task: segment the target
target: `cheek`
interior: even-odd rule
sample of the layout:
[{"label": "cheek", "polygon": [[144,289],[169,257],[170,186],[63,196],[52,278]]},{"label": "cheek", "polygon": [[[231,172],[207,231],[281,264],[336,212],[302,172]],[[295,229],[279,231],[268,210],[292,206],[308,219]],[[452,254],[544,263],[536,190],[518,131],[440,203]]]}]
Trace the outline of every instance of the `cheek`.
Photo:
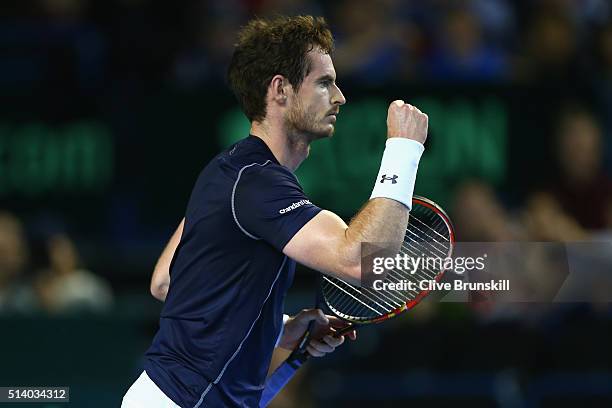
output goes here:
[{"label": "cheek", "polygon": [[304,108],[303,111],[304,116],[310,120],[312,120],[316,118],[321,115],[322,110],[320,106],[320,102],[317,99],[308,101],[308,103],[303,105]]},{"label": "cheek", "polygon": [[324,118],[329,110],[329,93],[327,89],[322,88],[306,95],[302,95],[300,99],[301,111],[305,120],[311,122],[321,120]]}]

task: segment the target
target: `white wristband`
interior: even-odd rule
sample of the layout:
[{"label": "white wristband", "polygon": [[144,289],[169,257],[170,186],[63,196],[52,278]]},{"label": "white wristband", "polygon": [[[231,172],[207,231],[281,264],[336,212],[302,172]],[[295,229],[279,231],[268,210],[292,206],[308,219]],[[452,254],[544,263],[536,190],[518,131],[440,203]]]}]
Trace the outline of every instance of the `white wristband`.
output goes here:
[{"label": "white wristband", "polygon": [[380,169],[370,198],[383,197],[393,199],[404,204],[410,210],[412,206],[412,198],[419,161],[424,150],[424,146],[420,142],[410,139],[394,137],[387,139],[386,146],[381,163]]}]

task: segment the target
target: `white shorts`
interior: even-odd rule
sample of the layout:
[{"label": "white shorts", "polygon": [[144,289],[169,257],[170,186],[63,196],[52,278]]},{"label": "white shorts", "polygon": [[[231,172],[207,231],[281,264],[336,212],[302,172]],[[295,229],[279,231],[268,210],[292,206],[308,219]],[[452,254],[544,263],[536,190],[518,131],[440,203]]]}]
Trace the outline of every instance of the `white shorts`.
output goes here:
[{"label": "white shorts", "polygon": [[176,404],[160,390],[157,386],[148,376],[144,370],[139,377],[129,389],[123,398],[121,408],[181,408]]}]

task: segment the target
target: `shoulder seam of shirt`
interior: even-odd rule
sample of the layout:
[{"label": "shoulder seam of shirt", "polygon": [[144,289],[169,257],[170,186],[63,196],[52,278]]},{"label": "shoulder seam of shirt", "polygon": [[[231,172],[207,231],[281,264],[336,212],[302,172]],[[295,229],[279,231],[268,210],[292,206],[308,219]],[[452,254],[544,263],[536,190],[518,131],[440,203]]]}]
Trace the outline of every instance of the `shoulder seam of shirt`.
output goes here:
[{"label": "shoulder seam of shirt", "polygon": [[268,159],[265,163],[252,163],[248,165],[243,166],[238,173],[238,175],[233,187],[232,191],[231,200],[231,208],[233,217],[235,222],[241,231],[250,238],[256,240],[261,240],[261,238],[254,235],[250,233],[244,229],[238,220],[236,213],[235,206],[235,194],[238,183],[242,174],[244,170],[255,165],[264,166],[272,162]]},{"label": "shoulder seam of shirt", "polygon": [[278,270],[275,278],[263,303],[259,313],[249,329],[245,336],[242,340],[233,354],[226,363],[217,377],[213,382],[210,382],[206,389],[203,392],[198,402],[193,408],[199,408],[203,401],[205,397],[212,387],[214,385],[218,384],[227,368],[240,351],[243,344],[249,336],[254,326],[261,316],[262,311],[264,306],[268,300],[286,262],[289,257],[285,256]]}]

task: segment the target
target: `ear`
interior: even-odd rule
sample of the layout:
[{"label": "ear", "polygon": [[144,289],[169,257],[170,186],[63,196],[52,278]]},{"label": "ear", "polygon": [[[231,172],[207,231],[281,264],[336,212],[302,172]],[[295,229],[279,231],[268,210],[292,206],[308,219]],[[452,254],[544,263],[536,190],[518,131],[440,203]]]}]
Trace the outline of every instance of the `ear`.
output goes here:
[{"label": "ear", "polygon": [[275,75],[272,79],[269,86],[268,92],[272,100],[276,102],[281,105],[286,105],[288,96],[291,86],[288,81],[283,75]]}]

